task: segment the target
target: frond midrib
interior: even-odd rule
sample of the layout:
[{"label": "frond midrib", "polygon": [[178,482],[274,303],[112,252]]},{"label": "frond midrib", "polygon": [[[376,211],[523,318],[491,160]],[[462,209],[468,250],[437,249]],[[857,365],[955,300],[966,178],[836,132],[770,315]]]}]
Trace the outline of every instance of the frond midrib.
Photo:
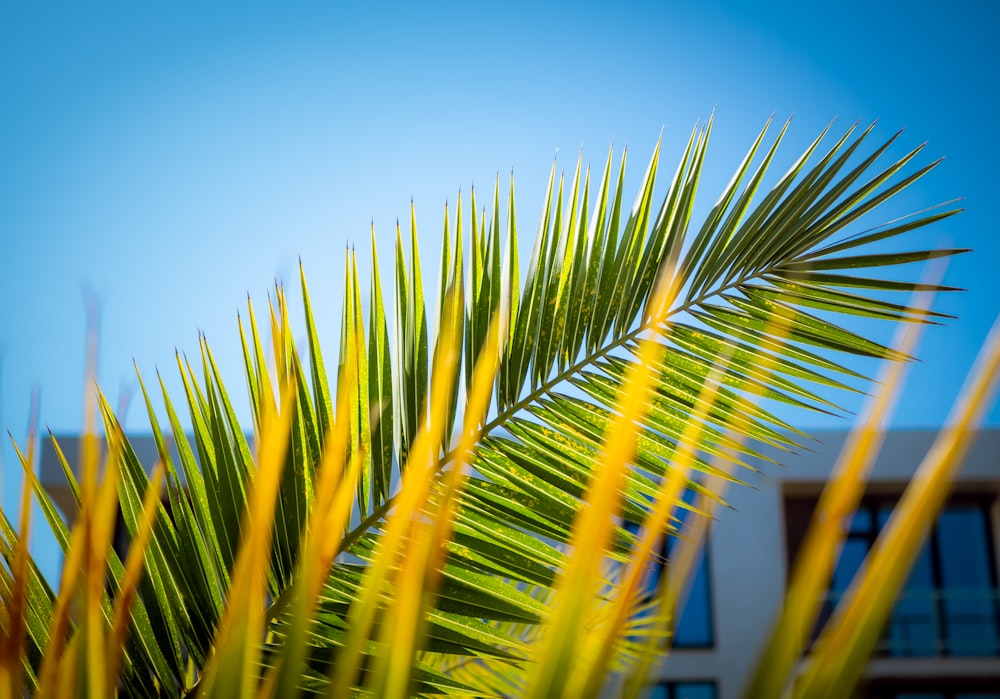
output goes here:
[{"label": "frond midrib", "polygon": [[[655,322],[645,318],[637,326],[596,351],[585,355],[567,368],[539,385],[515,403],[501,411],[481,428],[480,440],[518,414],[560,384],[631,340],[660,323],[667,323],[670,318],[689,310],[727,291],[735,289],[747,282],[761,277],[774,267],[779,267],[786,261],[781,261],[763,269],[742,275],[730,283],[699,295],[668,311],[663,318]],[[345,552],[387,514],[396,499],[394,494],[376,508],[345,536],[341,543],[340,552]],[[436,471],[443,469],[454,457],[454,452],[450,450],[444,453],[435,467]]]}]

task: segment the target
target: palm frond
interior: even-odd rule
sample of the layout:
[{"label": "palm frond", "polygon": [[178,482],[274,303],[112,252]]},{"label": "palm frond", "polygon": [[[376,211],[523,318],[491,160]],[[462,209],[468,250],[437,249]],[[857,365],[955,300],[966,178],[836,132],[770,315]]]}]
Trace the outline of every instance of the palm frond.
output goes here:
[{"label": "palm frond", "polygon": [[[886,251],[886,243],[957,213],[932,209],[873,228],[854,230],[937,164],[916,166],[920,147],[891,158],[897,135],[871,146],[875,129],[851,127],[821,153],[828,126],[766,192],[788,123],[768,142],[771,124],[765,124],[702,223],[692,224],[713,123],[693,129],[658,207],[656,191],[661,145],[656,144],[630,209],[625,203],[625,157],[610,151],[598,182],[580,158],[569,178],[552,169],[535,239],[522,278],[512,178],[503,221],[498,178],[489,217],[472,192],[468,224],[458,197],[454,220],[446,206],[435,338],[429,331],[414,207],[410,213],[409,255],[397,223],[392,293],[384,293],[372,236],[372,274],[366,319],[354,251],[348,252],[336,390],[331,390],[305,280],[301,273],[308,371],[292,337],[284,289],[276,287],[269,310],[270,347],[266,348],[252,305],[239,326],[255,438],[239,423],[206,339],[200,342],[201,373],[179,355],[190,437],[161,383],[169,431],[162,429],[140,380],[166,483],[167,505],[143,503],[151,481],[126,441],[114,450],[123,518],[132,537],[148,538],[121,674],[136,693],[220,693],[219,673],[242,672],[242,693],[286,691],[501,695],[564,685],[573,648],[547,644],[571,637],[587,618],[618,619],[582,645],[599,666],[580,678],[580,692],[593,693],[607,668],[623,668],[643,656],[642,645],[626,640],[625,607],[613,601],[627,578],[608,574],[609,566],[627,567],[659,537],[677,535],[681,524],[673,512],[689,489],[718,504],[723,494],[703,486],[702,474],[739,484],[740,472],[718,462],[747,463],[761,443],[792,450],[804,437],[767,399],[795,409],[836,412],[839,393],[860,390],[864,377],[846,355],[904,361],[908,355],[852,329],[852,318],[925,323],[945,315],[913,312],[892,294],[952,287],[884,277],[898,267],[960,252],[956,249]],[[64,550],[75,546],[44,494],[36,491]],[[648,522],[652,537],[639,547],[624,521]],[[68,634],[68,610],[48,596],[59,634]],[[97,477],[87,469],[78,500],[93,503]],[[390,588],[409,594],[415,605],[400,611],[390,603]],[[98,566],[118,576],[126,569],[111,550]],[[102,403],[106,434],[121,433],[113,413]],[[411,658],[401,676],[387,673],[393,658]],[[29,617],[29,641],[38,649],[45,639]],[[462,391],[481,402],[482,415],[463,404]],[[418,589],[403,571],[434,583]],[[387,614],[408,620],[394,632]],[[384,299],[391,299],[396,318],[387,320]],[[592,537],[589,561],[576,558]],[[71,640],[66,653],[87,653]],[[110,624],[111,598],[101,600]]]}]

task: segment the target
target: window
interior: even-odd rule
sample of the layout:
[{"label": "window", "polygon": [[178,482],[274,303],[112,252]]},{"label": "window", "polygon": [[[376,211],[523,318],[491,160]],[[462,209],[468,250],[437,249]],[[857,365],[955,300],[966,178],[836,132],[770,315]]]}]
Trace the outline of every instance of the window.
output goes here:
[{"label": "window", "polygon": [[[711,648],[714,644],[714,638],[709,563],[707,554],[708,542],[707,537],[698,557],[692,576],[689,589],[677,622],[673,643],[673,648]],[[663,564],[656,567],[651,585],[658,584],[659,578],[663,571]],[[669,537],[665,546],[669,550],[678,541],[675,537]]]},{"label": "window", "polygon": [[865,699],[1000,699],[1000,693],[997,689],[995,679],[991,680],[987,678],[958,680],[954,678],[944,679],[923,678],[919,680],[885,680],[873,682],[865,689],[861,696]]},{"label": "window", "polygon": [[681,682],[662,682],[653,686],[647,694],[645,699],[716,699],[717,696],[715,682],[701,681],[691,682],[683,681]]},{"label": "window", "polygon": [[[998,592],[995,550],[991,534],[990,510],[996,498],[980,496],[955,496],[947,503],[917,559],[892,614],[878,651],[882,656],[1000,656],[1000,596]],[[889,516],[897,497],[866,497],[848,524],[848,531],[820,620],[823,624],[847,588]],[[817,498],[788,497],[786,501],[786,521],[790,561],[800,545]]]},{"label": "window", "polygon": [[[698,556],[674,632],[672,647],[676,649],[691,649],[710,648],[714,646],[714,624],[713,620],[710,569],[707,552],[709,544],[707,536]],[[649,597],[654,594],[658,586],[665,567],[669,562],[669,553],[678,540],[674,535],[664,538],[664,543],[659,555],[659,562],[653,569],[647,579],[646,587]],[[676,514],[683,523],[691,512],[685,509],[679,509]],[[632,522],[626,522],[625,527],[634,533],[638,531],[638,525]],[[690,499],[690,490],[684,497]]]}]

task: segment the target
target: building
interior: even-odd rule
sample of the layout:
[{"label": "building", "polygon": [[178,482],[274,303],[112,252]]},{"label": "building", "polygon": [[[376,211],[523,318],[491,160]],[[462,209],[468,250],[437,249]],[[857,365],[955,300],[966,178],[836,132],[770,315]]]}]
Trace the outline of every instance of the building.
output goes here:
[{"label": "building", "polygon": [[[51,439],[45,438],[41,440],[41,458],[38,470],[39,480],[70,524],[75,520],[78,508],[72,491],[68,485],[65,477],[62,463]],[[129,436],[129,443],[140,462],[149,472],[158,459],[158,452],[153,435]],[[78,468],[81,439],[75,435],[56,435],[56,439],[67,460],[74,469]],[[121,556],[127,551],[128,536],[124,522],[119,514],[114,535],[113,545]],[[164,440],[175,464],[179,462],[172,435],[166,434]],[[75,478],[80,479],[80,472],[74,471]],[[102,450],[105,445],[101,442]]]},{"label": "building", "polygon": [[[876,699],[1000,699],[1000,597],[998,593],[1000,525],[1000,429],[982,430],[964,462],[949,500],[914,569],[869,669],[861,696]],[[666,699],[734,699],[740,697],[782,603],[790,559],[801,540],[823,485],[848,434],[843,431],[817,432],[813,451],[779,457],[784,465],[760,464],[763,473],[749,481],[756,489],[734,486],[726,492],[733,509],[718,512],[709,536],[706,561],[701,572],[708,582],[694,581],[677,640],[685,623],[699,627],[683,633],[703,639],[700,644],[679,643],[659,670],[662,682],[656,696]],[[853,517],[825,610],[849,582],[889,511],[937,436],[933,431],[890,430],[870,476],[870,484],[859,512]]]},{"label": "building", "polygon": [[[846,438],[846,431],[816,432],[812,450],[797,455],[773,454],[784,466],[760,462],[761,473],[749,479],[753,488],[734,486],[726,494],[733,509],[718,512],[677,630],[675,647],[659,671],[653,695],[659,699],[737,699],[741,694],[782,602],[790,559],[800,542],[815,503]],[[981,431],[967,457],[948,501],[897,605],[876,656],[870,663],[862,696],[868,699],[1000,699],[1000,568],[1000,428]],[[870,487],[851,525],[825,611],[844,588],[873,541],[882,522],[934,441],[935,431],[891,430],[870,475]],[[40,476],[60,505],[74,511],[52,444],[45,442]],[[131,439],[141,461],[148,466],[156,460],[152,438]],[[60,439],[66,450],[76,449],[74,441]]]}]

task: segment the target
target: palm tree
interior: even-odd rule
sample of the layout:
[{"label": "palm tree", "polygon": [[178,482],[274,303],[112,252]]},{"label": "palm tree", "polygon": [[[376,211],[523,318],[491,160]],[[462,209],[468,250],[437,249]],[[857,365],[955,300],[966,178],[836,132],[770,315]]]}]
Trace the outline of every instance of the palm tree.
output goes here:
[{"label": "palm tree", "polygon": [[[691,222],[712,120],[693,131],[661,203],[653,203],[660,148],[655,149],[630,210],[624,207],[625,155],[616,168],[612,150],[598,182],[579,161],[571,178],[551,176],[528,263],[522,267],[512,185],[502,221],[499,181],[489,211],[471,197],[470,215],[445,212],[435,337],[431,338],[414,220],[407,255],[397,226],[393,296],[385,297],[374,243],[367,310],[353,250],[347,262],[340,348],[335,379],[329,379],[303,274],[301,282],[307,334],[304,357],[291,337],[285,291],[278,285],[263,320],[272,340],[267,345],[252,306],[239,326],[254,424],[240,424],[207,342],[201,341],[201,369],[178,357],[192,432],[187,436],[172,397],[162,390],[167,424],[153,411],[150,386],[139,377],[160,460],[151,477],[140,464],[103,395],[96,399],[109,451],[102,474],[93,432],[84,439],[82,478],[61,458],[82,513],[72,532],[36,481],[27,478],[67,559],[57,594],[39,574],[7,515],[0,516],[6,617],[0,664],[2,685],[43,695],[74,684],[89,694],[291,696],[301,692],[349,695],[588,696],[625,677],[624,692],[641,692],[643,670],[666,650],[688,572],[677,563],[651,598],[643,581],[663,538],[681,535],[678,562],[697,547],[707,517],[682,533],[679,506],[707,516],[761,442],[790,450],[806,437],[773,411],[779,403],[800,410],[835,411],[835,391],[855,391],[862,376],[844,365],[845,354],[904,361],[908,355],[847,329],[851,316],[921,324],[940,316],[891,297],[919,291],[952,291],[951,287],[885,277],[896,267],[962,252],[956,249],[873,251],[873,246],[952,216],[947,204],[865,230],[860,222],[936,165],[915,166],[920,147],[894,159],[887,154],[897,137],[871,147],[872,128],[852,127],[829,145],[825,129],[765,192],[786,123],[768,145],[769,121],[702,223]],[[124,561],[107,545],[117,506],[134,541]]]}]

